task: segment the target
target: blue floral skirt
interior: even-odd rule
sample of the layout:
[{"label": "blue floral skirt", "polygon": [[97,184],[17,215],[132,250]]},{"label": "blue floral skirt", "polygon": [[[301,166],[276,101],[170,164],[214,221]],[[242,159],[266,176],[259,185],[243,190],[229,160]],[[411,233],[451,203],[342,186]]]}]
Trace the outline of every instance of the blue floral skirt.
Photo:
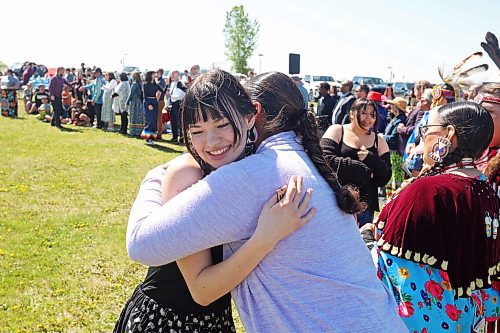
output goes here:
[{"label": "blue floral skirt", "polygon": [[420,264],[388,254],[382,250],[378,250],[378,277],[392,291],[398,305],[398,312],[410,332],[470,332],[488,322],[500,319],[500,301],[498,291],[490,287],[473,291],[471,296],[455,298],[447,272],[432,267],[426,264]]}]

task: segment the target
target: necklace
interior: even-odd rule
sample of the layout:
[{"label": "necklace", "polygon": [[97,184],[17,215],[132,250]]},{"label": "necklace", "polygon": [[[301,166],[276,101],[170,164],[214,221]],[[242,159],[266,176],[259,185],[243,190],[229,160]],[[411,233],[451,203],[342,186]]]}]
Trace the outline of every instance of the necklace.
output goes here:
[{"label": "necklace", "polygon": [[[391,200],[395,198],[407,187],[415,181],[422,178],[438,175],[444,173],[450,173],[460,169],[476,169],[476,164],[472,158],[463,158],[461,161],[447,166],[443,167],[436,166],[430,171],[417,177],[411,179],[404,188],[401,188],[395,191],[391,196],[391,197],[386,204]],[[482,174],[478,180],[483,180],[486,178]]]},{"label": "necklace", "polygon": [[471,158],[464,158],[459,162],[449,165],[443,168],[439,168],[439,166],[436,170],[440,173],[447,173],[455,171],[461,169],[474,169],[476,166],[473,159]]}]

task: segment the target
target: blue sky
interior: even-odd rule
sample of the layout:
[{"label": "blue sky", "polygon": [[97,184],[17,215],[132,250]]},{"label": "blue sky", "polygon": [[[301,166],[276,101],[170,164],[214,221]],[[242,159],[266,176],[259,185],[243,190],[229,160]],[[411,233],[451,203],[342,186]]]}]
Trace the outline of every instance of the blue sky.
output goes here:
[{"label": "blue sky", "polygon": [[[3,2],[3,27],[17,27],[18,34],[2,35],[2,48],[0,60],[9,64],[19,61],[30,60],[52,66],[78,66],[81,61],[108,69],[120,69],[122,57],[126,64],[151,69],[162,67],[166,69],[187,69],[196,62],[207,69],[213,65],[228,69],[230,65],[224,54],[224,37],[223,32],[225,13],[234,5],[243,4],[251,18],[257,19],[261,26],[258,47],[254,56],[249,59],[249,65],[259,71],[260,62],[263,71],[275,70],[288,72],[288,53],[301,53],[301,74],[333,75],[337,79],[351,78],[355,75],[372,75],[388,79],[391,66],[396,80],[411,80],[426,79],[438,81],[437,67],[444,64],[449,68],[472,52],[482,50],[480,44],[488,30],[500,35],[500,0],[457,1],[314,1],[299,0],[211,1],[110,1],[87,0],[83,2],[46,1],[42,7],[37,0]],[[47,13],[41,14],[40,8],[45,8]],[[57,31],[54,37],[48,32]],[[486,55],[486,62],[492,64]]]}]

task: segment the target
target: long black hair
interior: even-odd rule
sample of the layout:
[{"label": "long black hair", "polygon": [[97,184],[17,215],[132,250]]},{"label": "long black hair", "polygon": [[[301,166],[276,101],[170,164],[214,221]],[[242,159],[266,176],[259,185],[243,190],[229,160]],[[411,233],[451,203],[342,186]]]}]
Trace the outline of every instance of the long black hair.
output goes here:
[{"label": "long black hair", "polygon": [[[378,130],[378,114],[379,114],[376,103],[373,101],[369,99],[365,98],[358,98],[352,105],[349,112],[353,112],[354,116],[358,122],[358,126],[361,122],[361,113],[366,110],[367,106],[369,105],[373,107],[375,116],[375,121],[372,127],[375,134],[377,134]],[[371,131],[370,129],[369,132]]]},{"label": "long black hair", "polygon": [[153,83],[153,77],[155,72],[153,71],[148,71],[145,75],[144,83]]},{"label": "long black hair", "polygon": [[456,149],[446,156],[440,166],[446,166],[460,161],[464,158],[470,158],[477,159],[488,148],[489,144],[493,137],[494,125],[492,118],[488,111],[480,105],[474,102],[465,101],[463,102],[455,102],[441,106],[437,111],[440,122],[444,126],[452,125],[455,129],[458,144]]},{"label": "long black hair", "polygon": [[268,73],[260,74],[246,82],[245,87],[252,101],[256,101],[260,103],[262,107],[265,119],[263,126],[266,134],[270,135],[293,130],[301,137],[303,146],[308,155],[321,175],[328,183],[335,193],[338,204],[342,211],[352,214],[360,210],[361,206],[359,199],[359,193],[354,188],[346,186],[343,187],[339,184],[336,173],[330,168],[324,157],[317,134],[317,127],[313,115],[304,109],[304,104],[302,96],[299,90],[292,80],[285,74],[277,72],[270,72]]},{"label": "long black hair", "polygon": [[256,111],[247,93],[235,77],[229,73],[219,69],[215,69],[201,75],[194,81],[190,85],[183,100],[181,108],[181,120],[182,128],[186,138],[186,146],[188,150],[204,168],[202,161],[197,158],[197,154],[192,147],[191,140],[189,134],[189,126],[203,120],[205,122],[210,118],[216,120],[224,118],[228,119],[234,131],[234,145],[237,146],[243,140],[247,140],[246,133],[242,133],[244,117],[249,117],[255,115]]}]

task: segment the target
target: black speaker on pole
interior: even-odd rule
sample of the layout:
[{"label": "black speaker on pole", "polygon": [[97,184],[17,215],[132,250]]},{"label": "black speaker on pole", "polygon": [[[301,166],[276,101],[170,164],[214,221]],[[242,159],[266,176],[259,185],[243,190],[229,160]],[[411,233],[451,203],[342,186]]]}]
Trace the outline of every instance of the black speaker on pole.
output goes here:
[{"label": "black speaker on pole", "polygon": [[300,72],[300,54],[296,54],[290,53],[289,56],[289,74],[299,74]]}]

